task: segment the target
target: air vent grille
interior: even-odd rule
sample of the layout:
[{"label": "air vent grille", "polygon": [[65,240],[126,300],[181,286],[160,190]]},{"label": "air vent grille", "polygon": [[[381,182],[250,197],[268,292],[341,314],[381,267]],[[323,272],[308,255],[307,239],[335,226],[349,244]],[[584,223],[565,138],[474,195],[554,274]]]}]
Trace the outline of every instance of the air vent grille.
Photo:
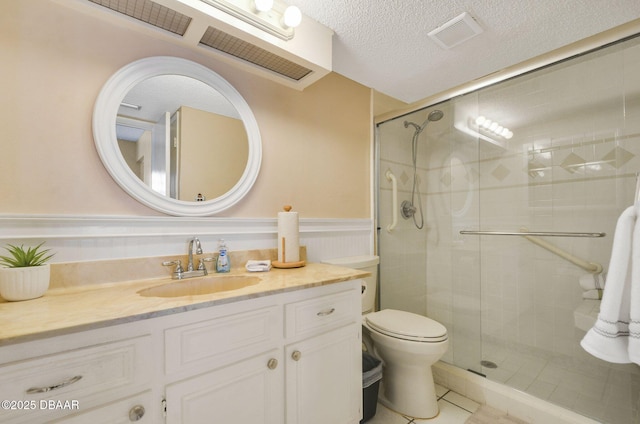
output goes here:
[{"label": "air vent grille", "polygon": [[428,34],[437,44],[446,49],[450,49],[482,33],[484,31],[469,13],[465,12],[460,15],[452,19],[429,33]]},{"label": "air vent grille", "polygon": [[209,26],[199,43],[207,46],[264,68],[291,79],[298,81],[312,72],[312,70],[276,55],[266,50],[251,44],[229,34]]},{"label": "air vent grille", "polygon": [[167,31],[183,36],[187,29],[190,23],[192,18],[149,0],[88,0],[91,2],[136,19]]}]

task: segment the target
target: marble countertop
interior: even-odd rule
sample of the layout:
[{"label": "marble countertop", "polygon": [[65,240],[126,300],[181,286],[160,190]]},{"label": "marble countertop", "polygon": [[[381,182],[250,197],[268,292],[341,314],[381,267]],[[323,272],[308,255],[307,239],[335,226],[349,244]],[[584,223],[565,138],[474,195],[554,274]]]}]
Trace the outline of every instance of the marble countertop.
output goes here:
[{"label": "marble countertop", "polygon": [[146,288],[174,282],[169,278],[163,278],[50,288],[41,298],[18,302],[0,302],[0,346],[31,340],[109,326],[171,314],[296,290],[346,281],[369,276],[367,272],[337,266],[313,263],[309,263],[305,267],[288,269],[273,269],[267,272],[247,272],[242,268],[232,269],[231,273],[218,275],[248,275],[261,278],[261,283],[235,290],[210,294],[169,298],[141,296],[138,292]]}]

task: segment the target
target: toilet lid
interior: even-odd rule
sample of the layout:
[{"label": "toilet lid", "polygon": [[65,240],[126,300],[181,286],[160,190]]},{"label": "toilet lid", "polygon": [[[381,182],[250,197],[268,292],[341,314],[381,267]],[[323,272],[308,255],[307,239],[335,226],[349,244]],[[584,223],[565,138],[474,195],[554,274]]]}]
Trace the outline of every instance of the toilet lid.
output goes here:
[{"label": "toilet lid", "polygon": [[403,311],[393,310],[388,309],[366,315],[365,319],[368,325],[373,329],[389,336],[406,340],[425,342],[439,342],[447,339],[447,331],[445,327],[438,322],[423,316]]}]

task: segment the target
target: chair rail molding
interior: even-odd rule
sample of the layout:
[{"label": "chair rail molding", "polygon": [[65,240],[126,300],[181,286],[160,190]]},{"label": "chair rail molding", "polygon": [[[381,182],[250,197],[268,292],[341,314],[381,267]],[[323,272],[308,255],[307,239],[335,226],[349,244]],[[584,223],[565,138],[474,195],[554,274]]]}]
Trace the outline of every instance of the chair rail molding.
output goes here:
[{"label": "chair rail molding", "polygon": [[[277,248],[277,218],[167,217],[125,216],[17,215],[0,214],[0,244],[33,244],[45,241],[47,247],[56,253],[52,262],[66,262],[185,254],[187,240],[195,235],[200,238],[206,251],[216,251],[218,239],[224,238],[232,251]],[[307,246],[308,261],[318,261],[334,257],[368,254],[373,253],[373,219],[300,218],[300,244]]]}]

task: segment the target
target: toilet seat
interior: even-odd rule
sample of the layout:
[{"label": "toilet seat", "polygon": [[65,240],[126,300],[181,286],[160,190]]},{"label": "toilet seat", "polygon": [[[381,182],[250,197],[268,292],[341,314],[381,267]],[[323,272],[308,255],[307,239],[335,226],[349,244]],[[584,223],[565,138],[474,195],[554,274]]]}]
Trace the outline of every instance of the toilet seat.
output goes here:
[{"label": "toilet seat", "polygon": [[447,340],[447,330],[443,325],[429,318],[409,312],[388,309],[366,315],[364,319],[370,328],[385,335],[396,338],[411,341],[431,343],[441,342]]}]

